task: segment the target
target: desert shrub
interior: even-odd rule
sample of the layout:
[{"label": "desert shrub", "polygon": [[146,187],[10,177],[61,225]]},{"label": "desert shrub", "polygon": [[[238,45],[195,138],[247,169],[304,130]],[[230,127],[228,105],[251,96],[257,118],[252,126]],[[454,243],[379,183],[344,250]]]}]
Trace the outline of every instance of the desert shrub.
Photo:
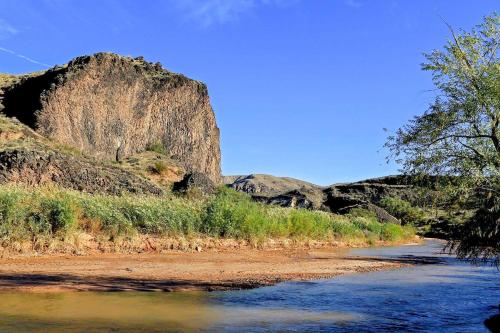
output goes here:
[{"label": "desert shrub", "polygon": [[163,198],[155,197],[125,196],[121,197],[99,196],[82,196],[81,200],[85,217],[91,220],[100,220],[103,230],[116,235],[123,234],[129,234],[135,232],[154,234],[185,234],[197,232],[201,223],[201,203],[197,202],[191,202],[173,197],[167,197]]},{"label": "desert shrub", "polygon": [[290,229],[289,232],[289,236],[294,237],[302,237],[318,239],[325,238],[333,234],[332,223],[332,215],[327,213],[300,209],[298,210],[290,210],[288,216]]},{"label": "desert shrub", "polygon": [[29,191],[21,188],[13,187],[3,187],[0,192],[0,242],[8,244],[14,241],[24,241],[29,240],[35,243],[39,243],[41,239],[45,240],[55,236],[64,236],[75,227],[79,217],[79,212],[78,208],[69,196],[50,190],[39,190]]},{"label": "desert shrub", "polygon": [[[262,208],[258,203],[252,202],[248,195],[225,188],[219,188],[214,198],[208,203],[201,231],[213,236],[230,237],[237,237],[241,236],[241,229],[245,222],[252,219],[258,222],[258,215],[263,213]],[[247,222],[247,228],[249,227]]]},{"label": "desert shrub", "polygon": [[152,168],[152,171],[160,175],[164,173],[168,168],[167,164],[163,161],[158,161],[156,162],[155,162]]},{"label": "desert shrub", "polygon": [[350,218],[346,216],[336,216],[333,218],[332,229],[336,239],[343,240],[349,240],[362,239],[364,238],[364,234],[362,230],[350,220]]},{"label": "desert shrub", "polygon": [[392,242],[396,242],[412,238],[415,233],[415,231],[413,227],[409,225],[404,226],[400,226],[396,224],[387,223],[382,225],[381,236],[380,235],[381,240],[389,241]]},{"label": "desert shrub", "polygon": [[366,233],[372,233],[377,235],[381,234],[382,230],[382,224],[375,219],[368,218],[362,217],[353,217],[352,219],[352,223],[357,227],[362,230],[366,231]]},{"label": "desert shrub", "polygon": [[204,220],[201,231],[213,236],[242,238],[250,240],[255,238],[274,237],[307,238],[323,239],[331,235],[333,231],[331,214],[321,212],[298,209],[285,208],[268,206],[252,201],[248,195],[225,188],[220,188],[213,199],[208,203]]},{"label": "desert shrub", "polygon": [[424,219],[424,214],[423,210],[413,206],[408,202],[404,200],[398,198],[390,197],[385,197],[380,202],[381,206],[387,210],[391,214],[397,218],[400,219],[403,224],[409,224],[416,225]]},{"label": "desert shrub", "polygon": [[349,211],[349,216],[352,217],[360,217],[377,221],[377,217],[376,213],[371,211],[367,209],[361,208],[354,208]]},{"label": "desert shrub", "polygon": [[158,153],[158,154],[167,155],[167,150],[164,144],[160,141],[157,141],[147,146],[146,150]]},{"label": "desert shrub", "polygon": [[0,191],[0,236],[3,241],[16,240],[23,239],[29,237],[29,232],[25,226],[24,223],[29,213],[25,206],[22,202],[25,198],[24,193],[15,189],[7,189]]},{"label": "desert shrub", "polygon": [[104,196],[78,195],[78,201],[82,208],[84,218],[90,221],[98,221],[102,231],[109,234],[111,238],[119,235],[132,233],[132,229],[133,227],[131,221],[127,220],[121,211],[119,205],[117,205],[117,198]]},{"label": "desert shrub", "polygon": [[21,191],[11,190],[4,190],[0,192],[0,220],[4,223],[8,223],[16,220],[16,216],[17,217],[22,214],[20,203],[24,196]]},{"label": "desert shrub", "polygon": [[56,233],[62,231],[68,231],[75,226],[78,218],[78,210],[71,197],[64,195],[59,195],[52,197],[40,197],[40,210],[39,219],[45,220],[45,224],[51,228],[52,233]]},{"label": "desert shrub", "polygon": [[131,222],[134,228],[143,233],[160,234],[188,234],[197,232],[201,223],[201,209],[196,203],[176,198],[171,198],[167,199],[161,198],[152,198],[146,197],[139,200],[132,198],[124,199],[119,206],[126,219]]}]

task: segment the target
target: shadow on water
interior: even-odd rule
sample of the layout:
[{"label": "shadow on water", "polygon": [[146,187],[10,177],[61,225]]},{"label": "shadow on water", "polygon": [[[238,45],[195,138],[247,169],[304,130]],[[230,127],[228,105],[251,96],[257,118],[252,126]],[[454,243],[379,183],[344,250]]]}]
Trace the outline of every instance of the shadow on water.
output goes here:
[{"label": "shadow on water", "polygon": [[352,256],[347,257],[343,257],[343,259],[364,261],[385,262],[404,264],[418,265],[441,264],[446,264],[446,259],[442,258],[430,256],[401,255],[396,257],[350,257]]}]

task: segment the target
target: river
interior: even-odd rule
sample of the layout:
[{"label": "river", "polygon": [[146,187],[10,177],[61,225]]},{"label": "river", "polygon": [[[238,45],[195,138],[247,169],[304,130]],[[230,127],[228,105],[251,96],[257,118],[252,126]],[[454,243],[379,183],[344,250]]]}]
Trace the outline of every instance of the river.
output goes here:
[{"label": "river", "polygon": [[415,258],[423,259],[427,263],[396,270],[341,276],[332,279],[303,282],[288,282],[269,287],[240,291],[206,293],[202,292],[152,293],[144,292],[98,293],[93,292],[36,294],[28,293],[0,293],[0,332],[233,332],[265,332],[269,331],[290,332],[488,332],[483,324],[484,319],[497,313],[500,300],[500,273],[496,268],[488,266],[475,266],[440,253],[442,243],[435,241],[428,241],[420,245],[350,250],[351,255],[367,255],[389,260]]}]

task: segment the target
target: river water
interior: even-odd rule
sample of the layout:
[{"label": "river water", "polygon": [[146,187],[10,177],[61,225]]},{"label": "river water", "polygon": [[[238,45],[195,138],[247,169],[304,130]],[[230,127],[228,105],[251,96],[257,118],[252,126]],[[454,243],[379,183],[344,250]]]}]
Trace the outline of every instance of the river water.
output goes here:
[{"label": "river water", "polygon": [[93,293],[89,292],[52,294],[0,293],[0,332],[224,332],[265,332],[269,331],[290,332],[487,332],[483,320],[497,313],[500,300],[500,274],[496,268],[488,266],[474,266],[439,253],[443,244],[436,241],[428,241],[422,245],[352,250],[350,254],[376,256],[386,260],[424,258],[427,264],[396,270],[344,276],[326,280],[281,283],[275,286],[242,291],[206,293],[202,292],[160,293],[135,292],[115,293]]}]

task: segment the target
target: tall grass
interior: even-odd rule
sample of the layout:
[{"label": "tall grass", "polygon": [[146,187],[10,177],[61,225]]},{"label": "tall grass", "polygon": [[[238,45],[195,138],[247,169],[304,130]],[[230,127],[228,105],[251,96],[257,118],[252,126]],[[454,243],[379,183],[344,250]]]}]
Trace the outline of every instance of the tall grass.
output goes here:
[{"label": "tall grass", "polygon": [[287,238],[296,239],[354,241],[368,243],[379,241],[400,241],[412,237],[414,233],[412,228],[389,224],[382,224],[377,221],[375,216],[365,211],[359,211],[347,216],[340,216],[324,212],[269,206],[252,201],[248,195],[225,188],[220,188],[215,196],[201,199],[188,199],[184,197],[168,196],[161,197],[141,196],[128,196],[118,197],[102,195],[92,195],[79,192],[52,188],[29,189],[18,187],[1,186],[0,191],[0,245],[15,241],[29,240],[37,242],[52,238],[63,239],[75,231],[84,231],[91,234],[98,234],[112,240],[119,236],[146,234],[162,236],[187,236],[191,235],[241,239],[252,241]]}]

